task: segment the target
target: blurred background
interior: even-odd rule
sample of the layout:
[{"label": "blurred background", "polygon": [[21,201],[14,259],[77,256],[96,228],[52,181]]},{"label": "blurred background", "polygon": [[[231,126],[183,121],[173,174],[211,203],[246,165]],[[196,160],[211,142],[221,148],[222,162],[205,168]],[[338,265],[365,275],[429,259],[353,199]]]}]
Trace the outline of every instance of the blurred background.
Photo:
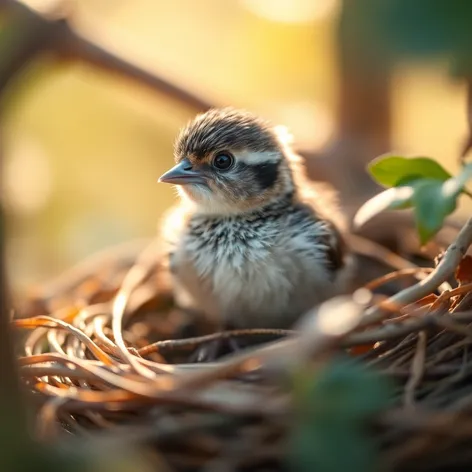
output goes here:
[{"label": "blurred background", "polygon": [[[410,61],[391,67],[385,64],[373,38],[364,35],[362,24],[353,20],[358,12],[349,12],[355,2],[336,0],[82,0],[70,3],[70,25],[83,36],[128,61],[196,94],[212,104],[244,107],[289,127],[308,161],[313,176],[330,180],[339,186],[345,201],[362,203],[375,189],[365,177],[365,163],[386,151],[435,157],[453,172],[467,131],[465,84],[450,77],[444,58],[424,61]],[[172,148],[178,129],[198,111],[195,106],[81,62],[56,62],[46,54],[24,69],[21,79],[12,86],[3,110],[3,176],[7,229],[7,262],[13,289],[18,293],[57,274],[92,253],[113,244],[154,234],[159,217],[177,198],[171,186],[157,185],[157,178],[173,163]],[[25,3],[39,11],[52,1],[30,0]]]}]

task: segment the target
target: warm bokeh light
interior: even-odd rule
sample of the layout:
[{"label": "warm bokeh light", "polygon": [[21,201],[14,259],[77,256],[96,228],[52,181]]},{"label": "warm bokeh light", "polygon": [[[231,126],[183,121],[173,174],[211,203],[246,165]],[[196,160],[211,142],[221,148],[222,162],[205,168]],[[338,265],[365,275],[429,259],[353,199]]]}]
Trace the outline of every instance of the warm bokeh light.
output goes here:
[{"label": "warm bokeh light", "polygon": [[9,152],[9,158],[5,164],[4,173],[4,194],[7,207],[12,211],[23,216],[33,215],[43,209],[51,195],[52,187],[52,179],[50,165],[42,149],[37,145],[24,139],[15,141],[15,145]]},{"label": "warm bokeh light", "polygon": [[63,0],[21,0],[25,5],[52,20],[64,17],[71,12],[74,7],[76,0],[65,1]]},{"label": "warm bokeh light", "polygon": [[289,23],[311,22],[322,19],[333,13],[339,6],[339,0],[246,0],[241,0],[244,5],[252,12],[268,20],[273,21]]},{"label": "warm bokeh light", "polygon": [[300,101],[287,104],[272,111],[277,122],[286,126],[293,136],[297,145],[304,149],[313,148],[319,148],[326,144],[329,139],[333,134],[335,129],[334,114],[320,104],[304,102]]}]

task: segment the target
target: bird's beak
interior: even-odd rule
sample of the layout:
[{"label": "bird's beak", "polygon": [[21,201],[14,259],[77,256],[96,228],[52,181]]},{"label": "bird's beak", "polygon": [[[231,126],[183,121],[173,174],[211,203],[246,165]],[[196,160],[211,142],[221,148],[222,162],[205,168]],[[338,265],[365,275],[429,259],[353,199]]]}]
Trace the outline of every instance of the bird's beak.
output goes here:
[{"label": "bird's beak", "polygon": [[205,184],[206,182],[202,173],[197,170],[194,170],[192,164],[186,157],[178,164],[162,175],[158,180],[158,182],[169,183],[178,185],[193,184]]}]

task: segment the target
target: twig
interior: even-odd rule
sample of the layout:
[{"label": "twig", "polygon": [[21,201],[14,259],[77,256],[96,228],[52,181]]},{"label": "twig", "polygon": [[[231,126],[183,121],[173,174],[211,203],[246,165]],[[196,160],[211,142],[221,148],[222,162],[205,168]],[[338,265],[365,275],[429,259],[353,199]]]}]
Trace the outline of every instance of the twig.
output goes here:
[{"label": "twig", "polygon": [[453,312],[462,311],[472,308],[472,291],[468,293],[453,307]]},{"label": "twig", "polygon": [[0,93],[3,93],[4,90],[23,68],[40,52],[49,47],[50,43],[55,41],[58,31],[61,27],[62,23],[60,21],[52,22],[46,20],[34,13],[23,4],[10,0],[8,3],[10,8],[7,16],[8,20],[3,30],[0,45]]},{"label": "twig", "polygon": [[179,86],[174,83],[135,65],[120,57],[108,51],[104,48],[88,40],[69,28],[63,32],[65,38],[68,42],[69,46],[58,50],[59,57],[63,60],[79,60],[103,70],[105,72],[117,74],[122,77],[129,79],[154,91],[157,91],[185,105],[189,108],[197,112],[201,112],[216,106],[214,103],[199,96],[191,91]]},{"label": "twig", "polygon": [[139,349],[137,351],[139,355],[144,356],[164,350],[171,350],[179,348],[193,349],[202,344],[221,339],[228,339],[236,337],[272,336],[287,336],[296,334],[296,331],[291,330],[273,329],[247,329],[243,330],[226,331],[214,333],[208,335],[190,338],[182,339],[158,341],[154,343]]},{"label": "twig", "polygon": [[[449,376],[442,380],[440,385],[432,392],[427,396],[427,401],[438,396],[446,390],[451,385],[462,380],[466,376],[467,372],[467,364],[468,350],[468,346],[465,346],[464,348],[462,361],[459,369],[456,367],[449,372]],[[435,367],[433,366],[428,369],[428,373],[434,370],[436,370],[441,366]]]},{"label": "twig", "polygon": [[155,245],[156,241],[154,239],[148,247],[144,249],[140,255],[136,264],[127,273],[119,291],[114,300],[112,310],[112,327],[114,339],[120,356],[127,363],[138,373],[144,377],[150,379],[155,378],[155,373],[150,369],[144,366],[137,357],[130,353],[123,339],[122,328],[124,318],[127,313],[127,309],[130,297],[133,292],[146,278],[150,272],[150,260],[154,260],[156,250]]},{"label": "twig", "polygon": [[359,345],[370,344],[382,341],[400,338],[401,337],[428,327],[434,325],[434,317],[430,315],[426,315],[422,317],[413,319],[404,323],[388,324],[380,328],[358,333],[353,333],[340,342],[342,347],[353,347]]},{"label": "twig", "polygon": [[[363,332],[355,332],[345,337],[341,342],[341,347],[350,347],[394,339],[422,330],[430,326],[438,325],[439,316],[442,312],[423,315],[423,316],[411,319],[402,323],[393,323],[384,325],[379,328],[370,330]],[[459,312],[452,314],[452,319],[457,322],[472,323],[472,311],[468,312]],[[446,328],[445,324],[442,326]]]},{"label": "twig", "polygon": [[397,270],[420,269],[418,266],[403,258],[379,244],[364,237],[354,234],[348,234],[347,240],[355,253],[375,259],[383,264],[387,264]]},{"label": "twig", "polygon": [[[472,243],[472,218],[470,218],[463,227],[459,233],[456,239],[448,248],[435,270],[423,280],[389,298],[388,301],[405,305],[418,300],[429,294],[454,274],[456,268]],[[380,307],[374,307],[367,310],[362,323],[364,326],[378,322],[385,317],[385,311]]]},{"label": "twig", "polygon": [[9,84],[12,78],[40,53],[48,52],[55,58],[61,60],[79,60],[109,72],[115,73],[179,101],[195,111],[204,111],[216,105],[192,92],[125,60],[102,47],[90,41],[72,29],[65,18],[49,19],[30,9],[20,1],[9,0],[10,16],[0,47],[0,92]]},{"label": "twig", "polygon": [[443,317],[435,320],[435,324],[441,327],[459,334],[472,339],[472,328],[468,326],[464,326],[456,322],[449,317]]},{"label": "twig", "polygon": [[406,406],[411,407],[414,405],[415,391],[421,381],[425,368],[426,347],[427,339],[426,331],[419,331],[416,350],[411,367],[411,374],[406,386],[404,400]]},{"label": "twig", "polygon": [[463,146],[462,150],[460,154],[459,161],[461,165],[464,165],[465,158],[468,153],[472,147],[472,77],[467,77],[466,81],[467,93],[467,103],[466,101],[467,113],[468,135]]},{"label": "twig", "polygon": [[408,268],[400,269],[390,273],[386,274],[371,281],[363,287],[369,290],[372,290],[391,281],[396,280],[402,278],[406,276],[413,276],[421,281],[425,278],[425,274],[430,273],[434,270],[431,268],[427,268],[414,267]]},{"label": "twig", "polygon": [[[109,356],[102,350],[89,338],[79,329],[63,321],[45,316],[40,316],[32,319],[14,320],[12,323],[16,326],[22,328],[35,328],[39,326],[55,329],[63,329],[69,331],[79,339],[94,355],[97,359],[101,361],[104,365],[109,366],[116,364],[110,356]],[[47,324],[38,325],[37,321],[43,321]]]}]

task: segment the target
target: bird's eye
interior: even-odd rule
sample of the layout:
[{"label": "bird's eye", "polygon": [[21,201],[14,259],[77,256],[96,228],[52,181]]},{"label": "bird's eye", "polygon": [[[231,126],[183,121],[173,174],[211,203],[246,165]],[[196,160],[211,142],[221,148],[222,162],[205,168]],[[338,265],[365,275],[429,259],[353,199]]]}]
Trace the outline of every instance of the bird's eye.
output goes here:
[{"label": "bird's eye", "polygon": [[223,152],[216,154],[213,160],[213,166],[218,169],[221,170],[226,170],[230,168],[233,164],[234,160],[232,155],[226,152]]}]

